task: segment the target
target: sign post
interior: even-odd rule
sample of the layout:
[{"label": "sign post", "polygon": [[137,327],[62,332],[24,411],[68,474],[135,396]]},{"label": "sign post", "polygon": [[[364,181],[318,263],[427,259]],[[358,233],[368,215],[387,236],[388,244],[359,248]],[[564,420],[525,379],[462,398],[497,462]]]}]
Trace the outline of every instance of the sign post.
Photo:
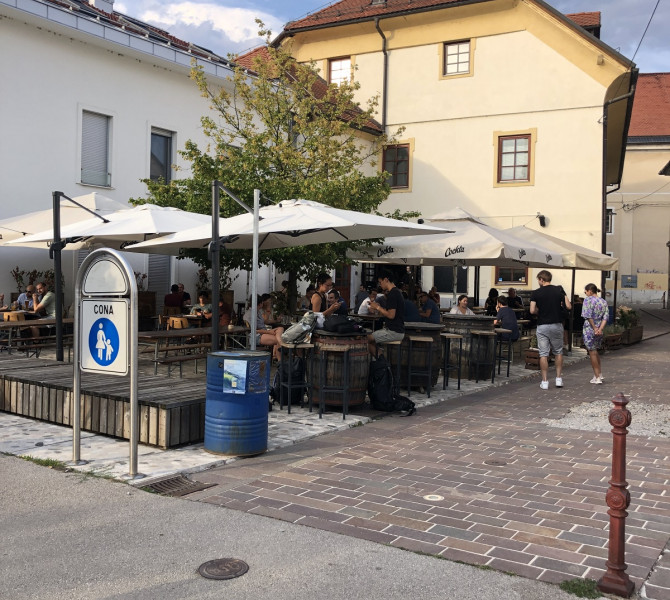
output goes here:
[{"label": "sign post", "polygon": [[130,420],[129,435],[130,454],[128,480],[144,477],[138,471],[138,458],[137,454],[139,417],[137,389],[138,357],[137,331],[138,327],[137,304],[137,284],[131,267],[121,254],[111,249],[103,248],[91,253],[83,262],[78,272],[75,287],[74,360],[73,409],[73,459],[71,464],[77,465],[86,464],[80,458],[81,400],[81,372],[129,377]]}]

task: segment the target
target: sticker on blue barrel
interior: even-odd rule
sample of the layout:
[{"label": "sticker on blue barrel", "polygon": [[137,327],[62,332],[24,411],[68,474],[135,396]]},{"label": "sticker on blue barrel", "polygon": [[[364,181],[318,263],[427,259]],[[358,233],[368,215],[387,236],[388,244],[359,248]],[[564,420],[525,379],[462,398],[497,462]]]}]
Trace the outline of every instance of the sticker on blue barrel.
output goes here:
[{"label": "sticker on blue barrel", "polygon": [[223,393],[244,394],[247,390],[247,367],[248,361],[244,360],[228,359],[223,360]]}]

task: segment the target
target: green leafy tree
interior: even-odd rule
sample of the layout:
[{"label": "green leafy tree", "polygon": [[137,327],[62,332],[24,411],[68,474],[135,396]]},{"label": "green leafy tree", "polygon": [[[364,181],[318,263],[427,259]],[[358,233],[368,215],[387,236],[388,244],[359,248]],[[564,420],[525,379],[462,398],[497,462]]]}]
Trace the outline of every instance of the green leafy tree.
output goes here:
[{"label": "green leafy tree", "polygon": [[[203,213],[211,212],[211,181],[217,179],[249,204],[257,187],[272,202],[295,198],[305,198],[340,208],[374,213],[390,192],[385,173],[375,167],[375,160],[381,153],[383,145],[392,141],[380,132],[373,120],[378,98],[372,98],[364,108],[355,102],[354,95],[359,86],[356,82],[330,86],[319,77],[313,64],[302,65],[293,60],[288,47],[272,48],[269,43],[269,32],[258,21],[262,35],[269,44],[254,57],[252,71],[238,64],[233,69],[229,86],[214,86],[208,80],[202,67],[193,66],[191,73],[203,96],[208,99],[212,112],[200,120],[210,143],[205,151],[189,140],[181,154],[191,165],[191,177],[174,180],[169,183],[147,181],[150,199],[141,200]],[[297,247],[261,252],[262,263],[273,262],[279,271],[289,273],[289,294],[294,299],[297,278],[313,280],[316,273],[346,261],[346,250],[361,243],[331,243],[317,246]],[[222,253],[222,268],[250,268],[250,254],[247,250]],[[242,212],[238,204],[221,194],[221,216],[231,216]],[[202,265],[208,265],[208,260],[204,251],[187,251],[183,253]],[[412,217],[418,214],[395,212],[394,217]]]}]

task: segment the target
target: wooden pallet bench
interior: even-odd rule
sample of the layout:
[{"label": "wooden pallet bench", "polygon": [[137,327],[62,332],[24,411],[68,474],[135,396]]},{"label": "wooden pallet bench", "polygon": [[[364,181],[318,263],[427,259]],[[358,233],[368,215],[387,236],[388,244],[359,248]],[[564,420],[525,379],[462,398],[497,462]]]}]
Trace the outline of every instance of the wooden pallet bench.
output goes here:
[{"label": "wooden pallet bench", "polygon": [[[159,376],[143,375],[138,380],[139,424],[139,443],[166,448],[201,442],[204,438],[205,382],[199,379],[174,380]],[[61,425],[71,426],[73,409],[73,366],[45,359],[28,358],[17,355],[1,355],[0,360],[0,410]],[[82,372],[81,389],[81,429],[120,438],[130,439],[130,411],[128,378]]]}]

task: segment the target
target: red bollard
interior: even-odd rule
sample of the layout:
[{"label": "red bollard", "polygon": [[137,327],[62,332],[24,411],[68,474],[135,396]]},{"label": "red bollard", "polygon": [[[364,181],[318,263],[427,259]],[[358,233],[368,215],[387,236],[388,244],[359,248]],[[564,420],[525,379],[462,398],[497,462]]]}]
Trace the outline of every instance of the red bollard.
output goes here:
[{"label": "red bollard", "polygon": [[630,597],[634,590],[634,584],[625,571],[627,567],[624,561],[625,557],[625,519],[628,514],[626,510],[630,503],[630,495],[627,489],[626,474],[626,436],[628,432],[626,428],[631,424],[631,413],[625,408],[628,401],[622,393],[618,393],[612,400],[615,406],[609,413],[609,422],[612,426],[613,440],[612,465],[612,477],[609,482],[610,486],[606,494],[606,502],[609,508],[610,526],[607,571],[597,583],[598,589],[603,592],[612,593],[625,598]]}]

